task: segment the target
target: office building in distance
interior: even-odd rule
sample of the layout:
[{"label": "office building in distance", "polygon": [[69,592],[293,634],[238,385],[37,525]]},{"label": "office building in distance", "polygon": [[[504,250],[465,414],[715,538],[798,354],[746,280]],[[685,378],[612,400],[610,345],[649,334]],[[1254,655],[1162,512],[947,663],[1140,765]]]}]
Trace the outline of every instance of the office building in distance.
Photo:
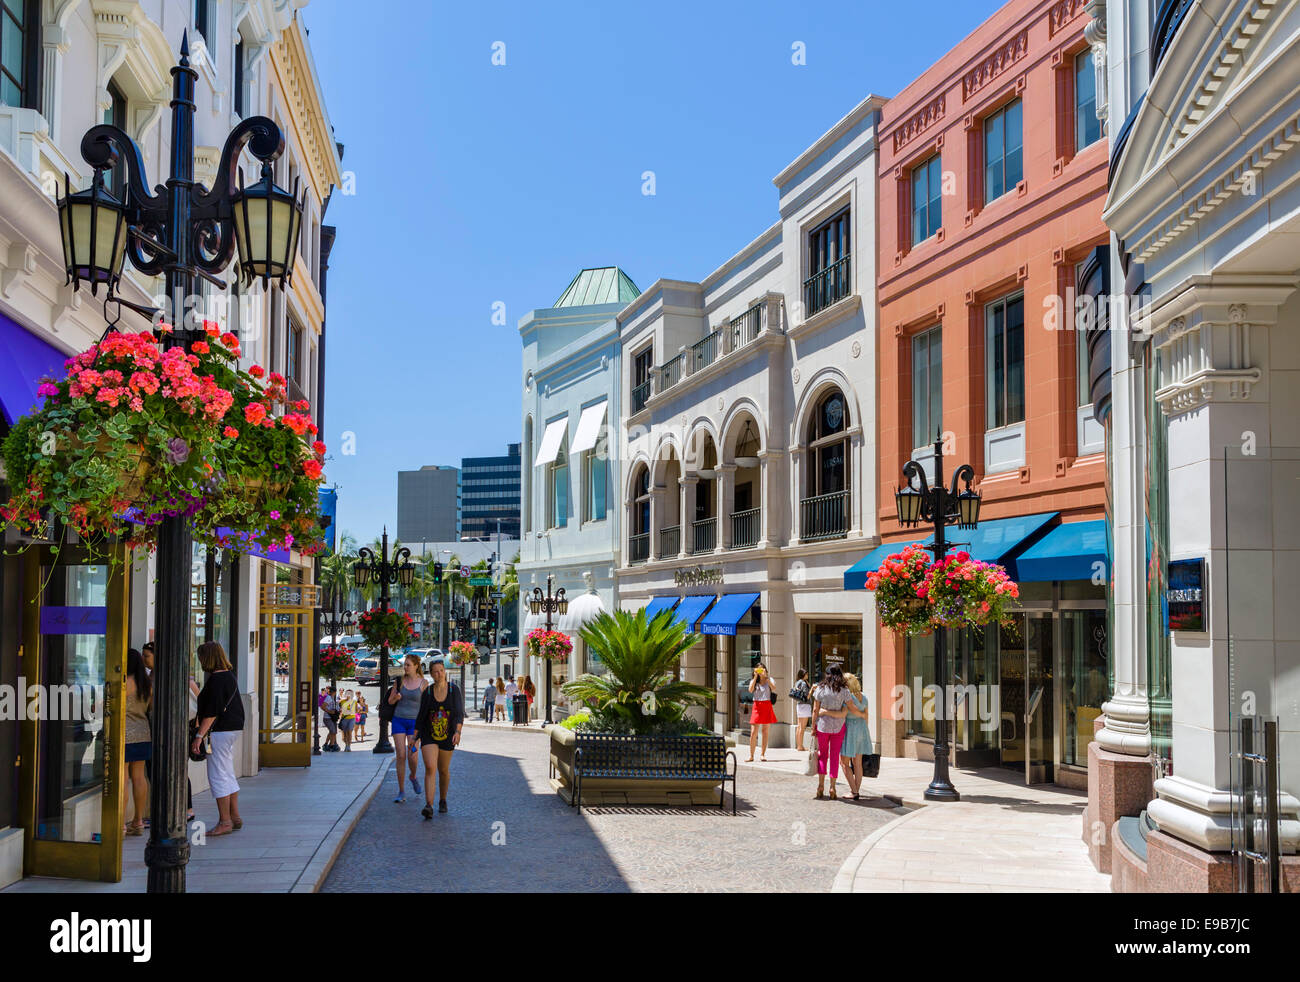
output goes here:
[{"label": "office building in distance", "polygon": [[500,521],[500,533],[503,538],[518,539],[520,534],[520,488],[521,468],[520,443],[508,444],[506,455],[462,458],[461,468],[460,538],[482,538],[496,535]]},{"label": "office building in distance", "polygon": [[460,511],[461,475],[458,468],[442,465],[427,465],[415,471],[398,471],[398,507],[397,538],[404,542],[428,542],[460,539]]}]

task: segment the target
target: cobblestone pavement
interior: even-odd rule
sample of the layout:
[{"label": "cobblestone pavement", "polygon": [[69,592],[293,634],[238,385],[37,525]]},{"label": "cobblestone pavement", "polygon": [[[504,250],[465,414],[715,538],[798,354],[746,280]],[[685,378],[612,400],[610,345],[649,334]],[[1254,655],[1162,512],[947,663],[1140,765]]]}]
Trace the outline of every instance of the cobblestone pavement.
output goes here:
[{"label": "cobblestone pavement", "polygon": [[814,801],[815,779],[744,766],[738,777],[739,813],[733,818],[729,800],[726,809],[623,806],[575,811],[551,790],[548,780],[549,739],[543,734],[466,727],[462,748],[454,754],[448,813],[424,822],[419,813],[423,803],[409,795],[405,804],[394,804],[395,778],[391,771],[340,853],[321,891],[457,892],[527,890],[574,892],[678,891],[829,891],[843,862],[865,837],[902,813],[888,800]]}]

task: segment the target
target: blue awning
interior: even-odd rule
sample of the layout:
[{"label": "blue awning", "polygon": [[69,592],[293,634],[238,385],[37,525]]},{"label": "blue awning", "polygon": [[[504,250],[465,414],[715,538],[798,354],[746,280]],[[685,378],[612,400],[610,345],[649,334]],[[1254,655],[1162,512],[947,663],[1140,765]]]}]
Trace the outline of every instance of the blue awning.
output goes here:
[{"label": "blue awning", "polygon": [[685,623],[688,631],[693,632],[697,621],[715,599],[714,595],[684,596],[674,612],[673,624]]},{"label": "blue awning", "polygon": [[866,589],[866,579],[868,575],[878,569],[888,556],[900,553],[907,545],[915,544],[930,545],[933,540],[932,534],[923,540],[897,541],[880,545],[846,570],[843,576],[843,589],[848,590],[859,590]]},{"label": "blue awning", "polygon": [[759,593],[749,593],[721,595],[713,608],[704,619],[701,625],[701,632],[710,635],[736,635],[738,622],[747,614],[760,597]]},{"label": "blue awning", "polygon": [[672,609],[676,604],[679,598],[673,597],[653,597],[645,608],[645,614],[647,621],[651,621],[664,610]]},{"label": "blue awning", "polygon": [[[1030,548],[1046,535],[1059,520],[1059,512],[1046,512],[1032,515],[982,521],[975,529],[966,530],[951,526],[945,530],[949,552],[966,551],[977,560],[1005,565],[1024,550]],[[878,568],[887,556],[901,551],[909,543],[897,542],[877,547],[847,570],[844,575],[845,590],[865,589],[866,574]],[[933,543],[933,535],[920,541],[925,546]]]},{"label": "blue awning", "polygon": [[64,363],[70,357],[0,312],[0,408],[6,421],[11,424],[44,401],[37,394],[40,378],[47,376],[59,378],[65,374]]},{"label": "blue awning", "polygon": [[1104,519],[1059,525],[1014,560],[1014,577],[1019,581],[1030,582],[1041,581],[1092,580],[1098,571],[1108,581],[1110,566],[1107,555],[1107,531]]}]

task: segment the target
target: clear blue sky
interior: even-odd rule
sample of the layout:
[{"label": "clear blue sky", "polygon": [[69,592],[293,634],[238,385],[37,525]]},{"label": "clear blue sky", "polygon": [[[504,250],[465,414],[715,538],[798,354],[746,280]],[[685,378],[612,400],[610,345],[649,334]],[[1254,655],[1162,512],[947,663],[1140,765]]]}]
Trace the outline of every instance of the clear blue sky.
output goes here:
[{"label": "clear blue sky", "polygon": [[[661,276],[699,280],[777,218],[773,176],[867,94],[894,95],[998,8],[986,0],[941,0],[922,5],[881,0],[805,5],[765,2],[576,3],[314,0],[304,12],[337,140],[345,144],[344,170],[356,173],[355,196],[335,195],[326,219],[339,229],[329,277],[326,419],[327,477],[339,485],[339,525],[363,541],[396,524],[396,471],[497,453],[520,438],[520,316],[553,303],[579,268],[620,264],[643,290]],[[355,456],[340,455],[344,430],[356,434]],[[655,171],[656,195],[643,196],[641,174]],[[505,303],[507,326],[492,325],[493,303]],[[806,65],[791,64],[794,43],[804,43]],[[504,42],[505,66],[491,63],[497,41]]]}]

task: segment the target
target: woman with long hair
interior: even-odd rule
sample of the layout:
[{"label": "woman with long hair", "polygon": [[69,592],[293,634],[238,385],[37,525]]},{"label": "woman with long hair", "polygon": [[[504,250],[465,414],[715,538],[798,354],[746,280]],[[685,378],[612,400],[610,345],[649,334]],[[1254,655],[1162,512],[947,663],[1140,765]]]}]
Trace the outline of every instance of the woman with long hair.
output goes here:
[{"label": "woman with long hair", "polygon": [[496,687],[497,693],[495,698],[494,713],[494,721],[505,721],[507,714],[506,705],[507,707],[506,685],[504,679],[498,679]]},{"label": "woman with long hair", "polygon": [[125,755],[126,777],[122,784],[122,814],[125,816],[129,790],[134,809],[134,817],[125,827],[125,835],[138,836],[144,832],[144,816],[148,808],[149,784],[146,768],[152,756],[152,742],[149,718],[152,696],[152,681],[141,653],[133,648],[128,650],[125,685]]},{"label": "woman with long hair", "polygon": [[461,731],[464,720],[464,700],[460,688],[448,678],[444,663],[439,660],[430,665],[432,681],[425,690],[420,704],[417,725],[425,767],[425,806],[421,812],[426,821],[433,816],[432,794],[436,775],[439,795],[438,812],[447,813],[447,795],[450,777],[450,765],[453,753],[461,738]]},{"label": "woman with long hair", "polygon": [[845,720],[844,736],[840,752],[841,763],[854,800],[860,800],[860,790],[864,775],[862,756],[873,752],[868,726],[867,701],[858,678],[853,673],[844,673],[843,677],[850,696],[845,704],[848,715]]},{"label": "woman with long hair", "polygon": [[749,762],[753,761],[756,742],[760,732],[762,739],[761,760],[765,762],[769,737],[768,726],[778,721],[772,706],[772,679],[761,661],[755,668],[748,689],[752,697],[752,705],[750,721]]},{"label": "woman with long hair", "polygon": [[529,710],[528,717],[524,722],[527,723],[532,719],[532,707],[536,694],[536,687],[529,675],[523,675],[521,686],[527,697]]},{"label": "woman with long hair", "polygon": [[410,782],[414,793],[419,794],[421,789],[417,774],[417,765],[414,750],[417,734],[416,721],[423,696],[428,684],[423,672],[419,656],[410,652],[403,659],[403,674],[394,683],[386,697],[389,704],[395,706],[391,729],[396,753],[398,792],[393,803],[403,803],[405,799],[405,775],[409,766]]},{"label": "woman with long hair", "polygon": [[239,786],[235,775],[233,753],[236,740],[244,727],[245,715],[237,681],[222,645],[214,641],[199,645],[198,658],[206,674],[205,683],[198,696],[198,731],[191,749],[197,753],[205,736],[210,736],[211,750],[207,758],[207,772],[210,788],[217,803],[219,814],[219,821],[207,834],[211,836],[223,835],[242,829],[243,825],[238,806]]},{"label": "woman with long hair", "polygon": [[817,686],[813,693],[813,715],[818,746],[818,786],[815,799],[825,798],[825,780],[829,766],[831,781],[829,797],[835,801],[841,747],[843,742],[846,711],[849,694],[840,665],[833,664],[826,669],[822,683]]},{"label": "woman with long hair", "polygon": [[798,670],[796,681],[791,694],[795,701],[797,725],[796,736],[796,750],[804,753],[804,734],[812,718],[812,712],[811,691],[806,670],[802,668]]}]

